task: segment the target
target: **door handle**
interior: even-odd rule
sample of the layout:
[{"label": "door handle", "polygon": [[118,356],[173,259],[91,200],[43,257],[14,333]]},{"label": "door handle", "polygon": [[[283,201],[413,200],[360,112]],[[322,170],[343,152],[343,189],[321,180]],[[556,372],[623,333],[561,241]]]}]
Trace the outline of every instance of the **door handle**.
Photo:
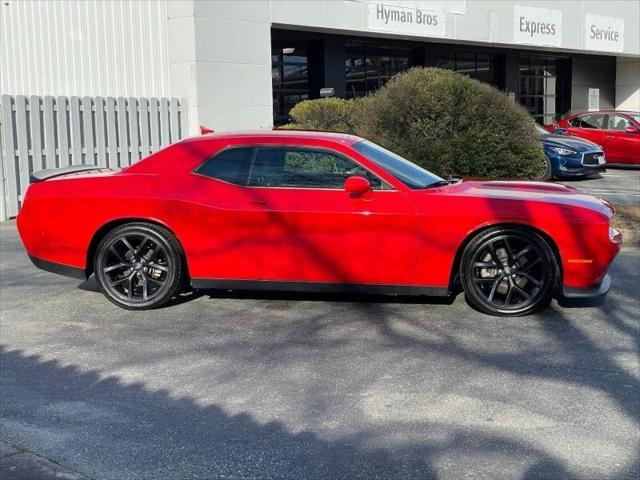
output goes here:
[{"label": "door handle", "polygon": [[249,203],[250,205],[255,206],[262,206],[266,205],[266,201],[264,200],[251,200]]}]

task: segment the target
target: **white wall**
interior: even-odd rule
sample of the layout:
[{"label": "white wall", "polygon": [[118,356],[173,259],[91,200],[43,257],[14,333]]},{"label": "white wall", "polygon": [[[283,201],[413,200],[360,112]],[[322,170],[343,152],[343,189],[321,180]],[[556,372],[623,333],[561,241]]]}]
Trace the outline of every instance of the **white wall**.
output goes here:
[{"label": "white wall", "polygon": [[270,2],[261,0],[200,2],[185,2],[179,1],[169,1],[170,69],[175,95],[188,97],[190,109],[190,132],[197,133],[198,125],[203,125],[217,131],[259,128],[271,128],[273,115],[272,110],[271,50],[270,43]]},{"label": "white wall", "polygon": [[270,44],[270,27],[327,31],[332,33],[355,34],[436,41],[454,41],[497,46],[518,44],[515,34],[516,5],[560,11],[562,35],[556,47],[533,45],[523,39],[522,47],[540,50],[589,53],[605,52],[592,48],[587,39],[589,14],[613,18],[624,22],[624,39],[622,51],[615,54],[639,57],[640,53],[640,2],[617,0],[598,1],[578,0],[551,1],[547,0],[456,0],[450,1],[384,0],[385,5],[415,6],[438,10],[445,25],[444,35],[417,34],[407,31],[379,32],[368,24],[368,9],[373,0],[305,0],[179,1],[169,1],[171,37],[183,39],[194,38],[194,47],[172,46],[171,70],[172,84],[195,82],[194,89],[184,88],[190,100],[190,117],[192,132],[200,123],[217,131],[252,128],[270,128],[272,124],[272,106]]},{"label": "white wall", "polygon": [[617,60],[616,71],[616,92],[615,97],[616,109],[627,110],[640,111],[640,59],[619,57]]},{"label": "white wall", "polygon": [[[560,11],[562,15],[562,37],[560,47],[530,47],[540,50],[598,53],[586,47],[585,24],[588,14],[623,18],[624,22],[624,48],[618,68],[620,78],[616,96],[620,105],[638,103],[637,61],[640,57],[640,2],[619,0],[596,1],[498,0],[384,0],[385,4],[415,5],[440,11],[445,25],[444,36],[416,35],[400,31],[382,33],[370,28],[366,17],[370,2],[363,0],[153,0],[58,1],[2,0],[0,7],[0,93],[30,95],[103,96],[172,96],[188,98],[190,133],[196,133],[199,124],[218,130],[272,127],[272,109],[270,31],[272,27],[319,30],[336,33],[496,45],[514,44],[514,4]],[[629,63],[624,58],[635,60]]]},{"label": "white wall", "polygon": [[59,0],[55,1],[3,0],[0,5],[0,93],[16,95],[114,96],[170,96],[169,67],[167,52],[167,9],[165,0],[105,1]]},{"label": "white wall", "polygon": [[[427,29],[422,29],[424,34],[416,35],[401,27],[391,34],[399,38],[417,38],[450,40],[498,45],[512,45],[520,42],[514,36],[514,22],[517,7],[527,7],[560,12],[562,18],[560,43],[557,47],[537,45],[534,41],[520,44],[525,47],[529,44],[547,50],[557,50],[587,53],[606,52],[606,49],[596,49],[590,46],[585,30],[588,14],[620,20],[624,22],[624,38],[622,55],[640,55],[640,2],[633,0],[470,0],[462,1],[396,0],[269,0],[271,5],[271,22],[275,25],[300,25],[311,28],[331,29],[337,32],[349,33],[366,32],[376,34],[376,30],[368,25],[367,11],[370,4],[400,5],[404,7],[417,6],[423,9],[439,11],[445,22],[444,35],[429,34]],[[549,21],[551,16],[540,20]]]}]

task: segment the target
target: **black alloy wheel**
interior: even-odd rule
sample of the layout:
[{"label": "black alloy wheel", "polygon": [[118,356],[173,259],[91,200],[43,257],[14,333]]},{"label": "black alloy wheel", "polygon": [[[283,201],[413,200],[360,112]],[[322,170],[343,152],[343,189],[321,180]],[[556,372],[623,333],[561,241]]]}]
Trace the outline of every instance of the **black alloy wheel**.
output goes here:
[{"label": "black alloy wheel", "polygon": [[106,297],[118,306],[129,309],[147,309],[161,306],[178,293],[184,273],[184,265],[182,251],[175,237],[167,230],[159,226],[143,223],[133,223],[118,227],[105,236],[100,243],[94,260],[94,270],[98,284]]},{"label": "black alloy wheel", "polygon": [[496,315],[525,315],[546,307],[550,302],[555,281],[557,268],[555,258],[547,242],[534,232],[518,229],[504,229],[496,228],[484,232],[470,242],[464,252],[461,267],[461,276],[465,292],[470,303],[481,312]]}]

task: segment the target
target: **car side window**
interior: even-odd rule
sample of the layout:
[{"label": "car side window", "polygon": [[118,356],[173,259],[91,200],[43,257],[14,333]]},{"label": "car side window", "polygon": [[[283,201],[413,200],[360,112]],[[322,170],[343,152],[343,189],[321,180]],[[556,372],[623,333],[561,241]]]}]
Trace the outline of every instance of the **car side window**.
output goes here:
[{"label": "car side window", "polygon": [[358,164],[340,155],[322,150],[288,147],[257,147],[252,165],[250,169],[247,185],[265,187],[321,188],[330,189],[342,189],[347,178],[354,175],[362,176],[368,179],[373,189],[389,189],[388,185],[379,178]]},{"label": "car side window", "polygon": [[223,150],[210,158],[195,170],[196,173],[216,179],[239,185],[246,185],[253,155],[254,147],[241,147]]},{"label": "car side window", "polygon": [[581,128],[592,129],[603,129],[604,125],[604,115],[598,114],[586,114],[578,117],[579,122],[577,127]]},{"label": "car side window", "polygon": [[608,125],[607,129],[610,130],[624,131],[627,127],[631,126],[631,122],[625,117],[621,115],[609,115],[608,120]]}]

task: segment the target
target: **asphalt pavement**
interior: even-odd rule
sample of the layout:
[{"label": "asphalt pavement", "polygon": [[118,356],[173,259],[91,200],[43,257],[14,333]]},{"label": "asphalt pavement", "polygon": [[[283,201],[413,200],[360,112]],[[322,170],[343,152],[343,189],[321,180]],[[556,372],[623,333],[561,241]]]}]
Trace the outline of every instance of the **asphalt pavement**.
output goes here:
[{"label": "asphalt pavement", "polygon": [[11,445],[0,440],[0,477],[4,480],[91,480],[91,479],[71,470],[65,468],[52,461]]},{"label": "asphalt pavement", "polygon": [[620,168],[609,167],[606,173],[594,175],[586,178],[566,179],[558,182],[578,188],[607,199],[617,206],[640,206],[640,169]]},{"label": "asphalt pavement", "polygon": [[604,305],[588,308],[563,308],[555,304],[540,314],[523,318],[494,318],[472,311],[460,294],[451,304],[427,298],[204,292],[188,295],[164,309],[133,313],[115,307],[95,291],[95,283],[64,278],[34,269],[21,247],[12,221],[0,225],[0,439],[94,479],[353,479],[357,478],[616,479],[637,479],[640,474],[640,300],[636,291],[640,280],[640,251],[625,249],[612,266],[613,288]]}]

